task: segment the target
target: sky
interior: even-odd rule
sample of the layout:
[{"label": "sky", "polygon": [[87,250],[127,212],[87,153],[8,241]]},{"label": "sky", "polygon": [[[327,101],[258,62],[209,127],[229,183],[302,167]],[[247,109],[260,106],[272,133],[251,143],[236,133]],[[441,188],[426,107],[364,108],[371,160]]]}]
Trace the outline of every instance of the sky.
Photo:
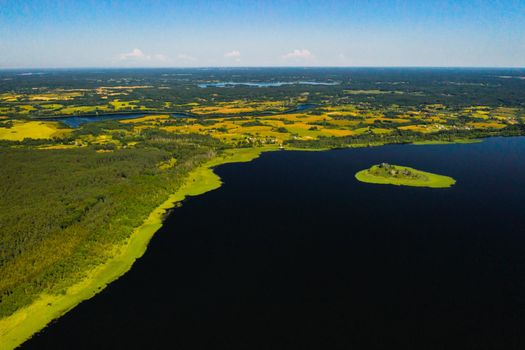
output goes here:
[{"label": "sky", "polygon": [[212,1],[190,0],[109,1],[99,0],[0,0],[0,68],[109,67],[188,67],[259,66],[346,66],[525,67],[525,0],[420,0],[416,1],[376,0],[309,0]]}]

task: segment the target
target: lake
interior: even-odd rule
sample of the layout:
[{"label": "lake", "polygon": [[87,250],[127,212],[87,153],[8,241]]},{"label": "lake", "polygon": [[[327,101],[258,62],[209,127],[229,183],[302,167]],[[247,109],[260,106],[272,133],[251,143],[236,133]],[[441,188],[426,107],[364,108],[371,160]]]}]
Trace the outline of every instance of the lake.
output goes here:
[{"label": "lake", "polygon": [[101,114],[97,115],[75,116],[71,116],[55,117],[45,118],[45,120],[56,121],[61,122],[68,126],[72,128],[77,128],[84,124],[89,123],[102,121],[113,120],[118,120],[133,119],[143,117],[149,114],[147,113],[123,113],[119,114]]},{"label": "lake", "polygon": [[[148,113],[124,113],[91,115],[81,116],[67,116],[57,117],[41,118],[45,120],[56,121],[61,122],[68,126],[72,128],[77,128],[84,124],[103,121],[114,120],[119,120],[134,119],[139,118],[150,115],[160,114],[162,113]],[[195,117],[188,114],[182,113],[165,113],[175,118],[182,118]]]},{"label": "lake", "polygon": [[230,81],[228,82],[216,82],[202,83],[197,85],[198,87],[203,88],[213,87],[224,88],[232,88],[237,86],[256,87],[279,87],[289,85],[311,85],[328,86],[339,85],[339,82],[325,82],[305,81],[285,82],[281,81],[263,82],[234,82]]},{"label": "lake", "polygon": [[[525,138],[491,138],[476,144],[434,145],[400,145],[319,152],[269,152],[252,162],[219,166],[216,171],[225,181],[221,188],[198,197],[190,198],[171,212],[161,230],[154,236],[146,253],[128,273],[92,299],[82,303],[25,344],[21,349],[209,349],[372,348],[441,349],[525,349],[525,161]],[[379,162],[398,164],[454,177],[458,184],[446,190],[367,184],[355,181],[354,173]]]}]

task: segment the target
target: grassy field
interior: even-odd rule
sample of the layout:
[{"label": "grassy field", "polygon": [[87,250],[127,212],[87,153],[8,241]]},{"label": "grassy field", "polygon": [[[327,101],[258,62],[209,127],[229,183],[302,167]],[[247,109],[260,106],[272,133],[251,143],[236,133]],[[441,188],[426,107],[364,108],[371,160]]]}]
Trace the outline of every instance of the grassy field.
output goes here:
[{"label": "grassy field", "polygon": [[220,102],[210,106],[195,106],[189,110],[191,113],[199,115],[222,115],[246,113],[267,112],[275,112],[284,111],[288,108],[283,101],[266,101],[260,102],[236,100],[231,102]]},{"label": "grassy field", "polygon": [[111,111],[111,109],[106,105],[100,105],[96,106],[71,106],[65,107],[59,110],[58,113],[66,115],[81,114],[85,114],[94,113],[98,111],[105,112]]},{"label": "grassy field", "polygon": [[14,120],[11,128],[0,127],[0,140],[21,141],[26,138],[37,139],[49,139],[53,137],[59,137],[69,132],[69,129],[59,128],[59,123],[55,122],[22,121]]},{"label": "grassy field", "polygon": [[[273,101],[260,101],[246,102],[238,100],[230,102],[220,102],[213,105],[203,105],[192,106],[190,113],[212,116],[216,114],[223,117],[206,118],[206,124],[194,118],[181,118],[179,125],[168,124],[165,130],[188,133],[194,132],[213,136],[233,145],[243,142],[262,144],[275,143],[280,144],[288,140],[314,140],[325,137],[341,137],[365,134],[385,135],[400,132],[409,132],[427,135],[443,132],[500,130],[517,123],[518,110],[514,108],[475,106],[461,110],[452,110],[441,104],[430,104],[416,108],[401,108],[395,105],[379,108],[364,104],[323,104],[312,110],[294,113],[278,114],[279,107],[283,108],[284,103]],[[275,114],[267,116],[256,116],[257,112],[268,111],[273,108],[278,110]],[[255,115],[238,115],[241,113],[251,113]],[[161,126],[163,122],[157,123],[150,123]],[[147,122],[140,127],[147,127]]]},{"label": "grassy field", "polygon": [[[374,184],[385,184],[401,186],[426,187],[435,188],[445,188],[450,187],[456,183],[454,179],[450,177],[417,170],[406,166],[391,165],[391,171],[381,171],[379,165],[375,165],[370,168],[360,171],[355,175],[356,179],[362,182]],[[402,175],[406,172],[411,175]]]},{"label": "grassy field", "polygon": [[412,144],[417,145],[434,145],[453,144],[465,144],[480,143],[484,141],[480,139],[456,139],[452,142],[444,141],[423,141],[415,142]]}]

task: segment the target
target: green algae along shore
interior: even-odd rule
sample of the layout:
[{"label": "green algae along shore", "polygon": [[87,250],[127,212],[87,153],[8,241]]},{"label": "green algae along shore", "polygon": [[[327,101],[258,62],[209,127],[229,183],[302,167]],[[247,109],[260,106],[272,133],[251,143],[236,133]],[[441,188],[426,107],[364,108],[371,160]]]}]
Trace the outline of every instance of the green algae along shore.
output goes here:
[{"label": "green algae along shore", "polygon": [[362,182],[376,184],[386,184],[402,186],[424,187],[437,188],[446,188],[455,184],[457,182],[452,178],[447,176],[430,173],[404,166],[394,165],[386,163],[380,163],[382,164],[372,166],[371,168],[360,171],[355,174],[356,179]]},{"label": "green algae along shore", "polygon": [[256,158],[264,151],[276,150],[276,148],[251,148],[225,151],[224,153],[192,171],[183,186],[158,207],[154,209],[140,227],[136,228],[131,236],[122,244],[114,247],[110,259],[88,272],[86,278],[68,288],[65,294],[55,295],[43,294],[31,304],[0,320],[0,349],[5,350],[14,349],[42,329],[49,323],[67,312],[83,301],[91,298],[129,270],[135,261],[143,255],[151,238],[160,229],[165,212],[189,196],[196,196],[221,187],[221,180],[213,171],[213,167],[223,164],[237,162],[247,162]]}]

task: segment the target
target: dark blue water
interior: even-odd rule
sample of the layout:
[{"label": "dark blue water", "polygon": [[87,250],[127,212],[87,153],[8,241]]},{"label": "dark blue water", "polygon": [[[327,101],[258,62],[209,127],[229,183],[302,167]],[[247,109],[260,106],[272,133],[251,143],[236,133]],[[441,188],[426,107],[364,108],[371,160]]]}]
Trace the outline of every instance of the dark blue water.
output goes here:
[{"label": "dark blue water", "polygon": [[47,120],[58,121],[63,123],[72,128],[77,128],[84,124],[89,123],[103,121],[112,120],[116,120],[133,119],[143,117],[149,114],[146,113],[132,113],[128,114],[104,114],[88,116],[70,116],[51,118],[47,118]]},{"label": "dark blue water", "polygon": [[270,82],[235,82],[230,81],[226,82],[221,82],[203,83],[196,85],[201,88],[216,87],[223,88],[240,86],[255,87],[279,87],[289,85],[313,85],[328,86],[339,85],[339,82],[324,82],[306,81],[284,82],[280,81]]},{"label": "dark blue water", "polygon": [[[393,146],[320,152],[283,152],[267,153],[251,163],[223,165],[216,170],[225,182],[220,189],[185,201],[182,207],[175,209],[152,241],[145,256],[136,263],[131,271],[94,298],[81,304],[27,343],[22,349],[253,349],[339,348],[470,349],[525,349],[525,138],[496,138],[479,144],[416,146]],[[452,176],[458,183],[450,189],[432,189],[366,184],[354,180],[354,172],[383,161]]]},{"label": "dark blue water", "polygon": [[306,103],[302,104],[298,104],[297,107],[285,113],[295,113],[295,112],[307,110],[313,108],[317,106],[316,104]]}]

